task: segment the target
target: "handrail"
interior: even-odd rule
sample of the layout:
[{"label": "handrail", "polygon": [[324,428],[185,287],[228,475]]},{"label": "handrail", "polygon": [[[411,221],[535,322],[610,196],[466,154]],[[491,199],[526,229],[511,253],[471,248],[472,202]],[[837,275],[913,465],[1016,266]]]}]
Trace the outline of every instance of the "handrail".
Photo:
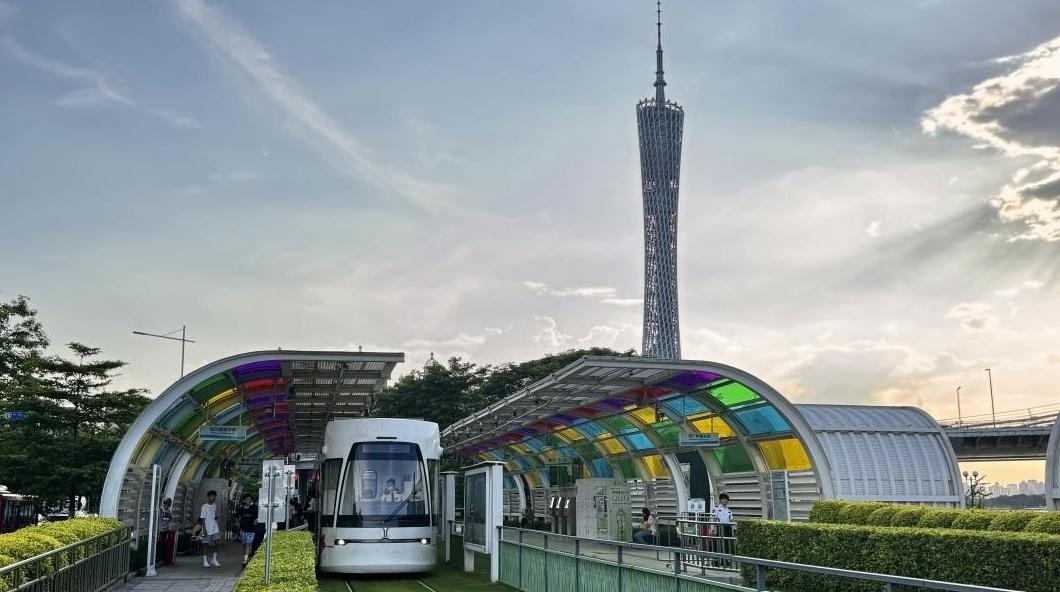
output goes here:
[{"label": "handrail", "polygon": [[103,533],[53,549],[0,568],[0,592],[53,590],[67,592],[98,592],[127,577],[129,572],[129,549],[131,540],[125,527],[118,527]]},{"label": "handrail", "polygon": [[13,571],[19,568],[28,566],[57,554],[72,550],[76,547],[90,543],[102,538],[110,537],[126,529],[126,527],[122,526],[98,535],[72,543],[66,545],[26,559],[21,560],[6,566],[0,567],[0,577],[8,572]]},{"label": "handrail", "polygon": [[[1017,592],[1010,589],[942,581],[813,565],[697,550],[631,543],[601,539],[587,539],[579,537],[512,527],[498,526],[498,534],[501,542],[531,548],[540,548],[523,542],[522,533],[533,533],[548,538],[552,537],[572,540],[576,542],[584,541],[600,545],[613,546],[620,550],[625,548],[643,550],[653,552],[665,551],[675,556],[689,555],[712,559],[722,559],[755,567],[757,590],[765,591],[765,568],[781,569],[841,577],[849,579],[873,581],[887,584],[889,589],[895,585],[904,585],[953,592]],[[504,530],[519,533],[519,541],[504,539],[503,534]],[[678,576],[680,561],[674,560],[674,576]],[[547,548],[547,542],[545,550],[555,553],[570,554]]]}]

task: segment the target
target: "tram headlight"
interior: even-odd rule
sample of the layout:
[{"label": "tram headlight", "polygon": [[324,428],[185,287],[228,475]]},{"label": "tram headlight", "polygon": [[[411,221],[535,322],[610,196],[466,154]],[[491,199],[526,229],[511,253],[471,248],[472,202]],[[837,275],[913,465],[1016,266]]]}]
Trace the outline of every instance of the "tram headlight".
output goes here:
[{"label": "tram headlight", "polygon": [[430,544],[430,539],[428,538],[423,538],[420,540],[421,544],[426,545]]},{"label": "tram headlight", "polygon": [[336,539],[335,541],[335,545],[340,546],[344,545],[348,542],[344,539]]}]

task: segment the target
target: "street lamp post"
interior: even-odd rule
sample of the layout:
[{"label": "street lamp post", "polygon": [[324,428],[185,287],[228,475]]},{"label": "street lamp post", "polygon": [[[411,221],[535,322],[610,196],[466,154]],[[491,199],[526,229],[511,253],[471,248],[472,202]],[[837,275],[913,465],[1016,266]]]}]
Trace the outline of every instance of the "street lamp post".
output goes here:
[{"label": "street lamp post", "polygon": [[962,426],[962,418],[960,400],[960,393],[962,386],[957,386],[956,389],[957,402],[958,418],[958,426]]},{"label": "street lamp post", "polygon": [[996,428],[996,417],[994,403],[994,396],[992,384],[992,372],[990,368],[986,368],[985,370],[988,376],[992,418],[993,427]]},{"label": "street lamp post", "polygon": [[172,335],[178,331],[176,330],[166,334],[156,334],[139,331],[133,331],[133,334],[138,335],[172,340],[181,341],[181,355],[180,378],[183,378],[185,363],[185,345],[188,343],[195,343],[195,341],[186,338],[186,324],[179,330],[182,336],[178,337]]}]

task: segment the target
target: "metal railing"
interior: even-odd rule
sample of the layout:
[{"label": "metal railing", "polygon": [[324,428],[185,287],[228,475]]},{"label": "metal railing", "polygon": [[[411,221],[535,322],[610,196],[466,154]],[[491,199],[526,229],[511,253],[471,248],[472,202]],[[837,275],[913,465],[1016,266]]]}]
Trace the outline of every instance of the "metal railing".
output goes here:
[{"label": "metal railing", "polygon": [[[741,567],[749,567],[755,575],[755,591],[766,592],[766,569],[776,569],[831,576],[859,581],[879,582],[890,592],[898,585],[953,592],[1017,592],[1012,590],[983,586],[802,564],[705,551],[613,541],[586,539],[540,531],[498,526],[498,536],[502,543],[536,550],[573,557],[577,568],[579,560],[586,559],[618,565],[617,592],[623,592],[623,568],[637,569],[658,574],[668,574],[674,579],[676,592],[681,592],[681,582],[690,579],[722,585],[716,581],[688,574],[689,555],[705,560],[730,561]],[[631,558],[643,558],[664,552],[670,557],[664,570],[630,561]],[[586,555],[586,547],[597,548],[604,547],[614,550],[614,562],[597,554]],[[526,539],[540,537],[541,545],[530,544]],[[580,583],[576,570],[574,591],[580,590]],[[548,561],[543,561],[544,577],[548,578]],[[520,564],[519,571],[520,580],[523,570]]]},{"label": "metal railing", "polygon": [[130,550],[130,540],[128,530],[123,527],[0,568],[0,592],[99,592],[120,581],[124,581],[129,572]]},{"label": "metal railing", "polygon": [[710,552],[728,557],[720,559],[691,554],[682,555],[685,566],[699,570],[702,576],[707,569],[737,571],[740,567],[733,559],[736,547],[736,524],[723,524],[710,517],[688,517],[676,519],[675,527],[680,540],[680,547],[685,550]]}]

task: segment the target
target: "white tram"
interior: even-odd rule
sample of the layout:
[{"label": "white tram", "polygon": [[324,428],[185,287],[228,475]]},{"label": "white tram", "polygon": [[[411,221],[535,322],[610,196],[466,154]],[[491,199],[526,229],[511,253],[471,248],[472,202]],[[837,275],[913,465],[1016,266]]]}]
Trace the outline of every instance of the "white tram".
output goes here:
[{"label": "white tram", "polygon": [[403,419],[364,418],[330,421],[325,428],[324,443],[318,458],[320,480],[318,514],[318,569],[325,572],[348,573],[403,573],[428,571],[434,567],[437,556],[437,520],[438,464],[442,451],[438,424],[431,422]]}]

